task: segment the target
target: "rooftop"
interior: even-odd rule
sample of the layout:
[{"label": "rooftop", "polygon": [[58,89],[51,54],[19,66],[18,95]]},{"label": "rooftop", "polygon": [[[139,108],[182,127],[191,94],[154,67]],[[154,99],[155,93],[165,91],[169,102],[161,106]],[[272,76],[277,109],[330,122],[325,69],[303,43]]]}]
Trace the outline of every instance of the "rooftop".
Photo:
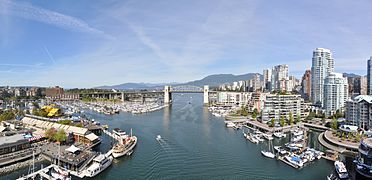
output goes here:
[{"label": "rooftop", "polygon": [[21,140],[24,140],[24,138],[22,134],[15,134],[17,135],[8,136],[4,136],[0,137],[0,145],[12,143],[14,143]]}]

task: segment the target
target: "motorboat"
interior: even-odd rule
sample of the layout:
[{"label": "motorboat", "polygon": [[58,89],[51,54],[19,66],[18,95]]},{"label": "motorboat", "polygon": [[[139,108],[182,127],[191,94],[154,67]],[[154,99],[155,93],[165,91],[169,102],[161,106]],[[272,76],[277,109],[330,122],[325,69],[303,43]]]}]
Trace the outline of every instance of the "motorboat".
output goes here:
[{"label": "motorboat", "polygon": [[297,130],[292,131],[293,136],[297,136],[304,135],[304,132],[302,131],[297,129]]},{"label": "motorboat", "polygon": [[250,134],[248,135],[246,135],[246,139],[247,139],[253,143],[258,144],[259,142],[259,141],[254,135]]},{"label": "motorboat", "polygon": [[265,140],[259,135],[253,135],[259,142],[263,142]]},{"label": "motorboat", "polygon": [[137,141],[137,137],[135,136],[128,136],[124,141],[123,139],[123,144],[120,144],[120,143],[114,146],[112,153],[113,157],[116,158],[126,155],[127,155],[132,153],[128,153],[133,150],[133,149],[136,145]]},{"label": "motorboat", "polygon": [[286,146],[287,147],[292,151],[301,150],[299,149],[303,148],[303,145],[302,144],[292,143],[287,143]]},{"label": "motorboat", "polygon": [[278,138],[285,138],[286,136],[286,134],[281,132],[274,132],[273,135]]},{"label": "motorboat", "polygon": [[70,176],[69,172],[62,170],[60,167],[56,166],[52,168],[50,173],[53,178],[60,180],[71,180],[71,176]]},{"label": "motorboat", "polygon": [[227,122],[226,125],[228,128],[233,128],[237,126],[232,122]]},{"label": "motorboat", "polygon": [[161,140],[162,137],[159,135],[157,135],[156,139],[157,141]]},{"label": "motorboat", "polygon": [[294,165],[300,168],[303,166],[303,163],[300,157],[293,155],[291,156],[285,156],[285,159],[290,163],[293,165]]},{"label": "motorboat", "polygon": [[292,142],[298,142],[303,140],[304,138],[304,136],[303,135],[300,135],[292,137],[291,141],[292,139]]},{"label": "motorboat", "polygon": [[349,175],[345,166],[344,163],[340,161],[337,161],[334,163],[335,169],[337,173],[338,178],[342,180],[345,179],[349,179]]},{"label": "motorboat", "polygon": [[99,155],[93,159],[93,161],[84,172],[85,176],[90,177],[94,177],[103,171],[112,164],[113,158],[111,155],[101,154]]},{"label": "motorboat", "polygon": [[274,146],[274,150],[276,150],[279,154],[284,155],[288,153],[288,151],[287,151],[283,148],[280,146]]},{"label": "motorboat", "polygon": [[262,134],[265,139],[269,140],[273,140],[272,134],[269,134],[265,133],[263,134]]}]

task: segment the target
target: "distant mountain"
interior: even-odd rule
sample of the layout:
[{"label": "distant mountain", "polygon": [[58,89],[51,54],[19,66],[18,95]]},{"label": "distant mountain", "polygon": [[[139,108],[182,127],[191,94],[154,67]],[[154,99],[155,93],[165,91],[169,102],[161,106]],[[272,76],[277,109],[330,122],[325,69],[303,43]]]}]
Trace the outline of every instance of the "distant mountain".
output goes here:
[{"label": "distant mountain", "polygon": [[[212,87],[218,86],[218,85],[226,83],[231,83],[235,81],[248,80],[252,79],[253,77],[256,73],[249,73],[247,74],[240,75],[226,74],[217,74],[208,76],[200,80],[191,81],[186,83],[160,83],[156,84],[150,83],[126,83],[117,85],[109,86],[105,86],[95,87],[98,89],[111,89],[128,90],[149,89],[162,89],[164,85],[170,85],[174,86],[183,85],[201,86],[208,85]],[[260,75],[261,80],[262,79],[262,75]]]},{"label": "distant mountain", "polygon": [[349,77],[354,78],[359,77],[361,76],[353,73],[343,73],[343,77]]},{"label": "distant mountain", "polygon": [[[237,81],[248,80],[252,79],[255,74],[258,74],[256,73],[250,73],[241,75],[225,74],[220,74],[210,75],[200,80],[198,80],[192,81],[181,85],[205,86],[203,85],[216,86],[226,83],[231,83]],[[262,75],[260,75],[260,78],[262,78]]]}]

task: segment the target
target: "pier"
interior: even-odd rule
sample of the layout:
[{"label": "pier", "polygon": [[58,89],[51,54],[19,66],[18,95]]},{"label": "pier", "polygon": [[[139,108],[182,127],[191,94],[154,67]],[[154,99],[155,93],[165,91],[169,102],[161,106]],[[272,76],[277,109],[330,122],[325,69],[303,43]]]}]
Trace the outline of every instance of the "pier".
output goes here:
[{"label": "pier", "polygon": [[35,172],[23,177],[17,179],[17,180],[21,180],[34,179],[37,177],[46,178],[44,179],[50,180],[54,180],[56,179],[49,175],[48,176],[48,171],[49,173],[50,169],[55,168],[59,168],[55,165],[54,164],[50,165],[46,167]]}]

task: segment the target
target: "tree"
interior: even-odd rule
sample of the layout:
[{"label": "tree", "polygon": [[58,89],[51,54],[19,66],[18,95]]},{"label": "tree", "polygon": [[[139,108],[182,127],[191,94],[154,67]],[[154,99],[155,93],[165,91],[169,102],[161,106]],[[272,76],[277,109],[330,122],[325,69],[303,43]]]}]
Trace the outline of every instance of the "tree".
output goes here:
[{"label": "tree", "polygon": [[301,122],[301,118],[300,114],[297,114],[296,118],[296,122],[295,120],[296,124],[300,122]]},{"label": "tree", "polygon": [[291,111],[289,114],[289,124],[292,125],[293,125],[294,121],[293,115]]},{"label": "tree", "polygon": [[44,134],[45,134],[45,137],[50,140],[54,140],[54,137],[57,132],[56,129],[52,128],[48,129],[47,129]]},{"label": "tree", "polygon": [[325,122],[325,117],[322,117],[322,124],[326,123]]},{"label": "tree", "polygon": [[67,137],[67,136],[64,130],[62,129],[60,130],[54,135],[53,139],[58,142],[61,142],[66,141]]},{"label": "tree", "polygon": [[270,126],[273,127],[275,126],[275,119],[273,117],[271,120]]},{"label": "tree", "polygon": [[280,118],[280,122],[279,122],[281,127],[283,127],[285,125],[285,121],[284,116],[281,116]]},{"label": "tree", "polygon": [[252,115],[252,118],[255,119],[257,118],[258,110],[255,108]]},{"label": "tree", "polygon": [[331,124],[331,128],[334,130],[337,130],[338,128],[338,126],[337,121],[335,117],[334,116]]}]

